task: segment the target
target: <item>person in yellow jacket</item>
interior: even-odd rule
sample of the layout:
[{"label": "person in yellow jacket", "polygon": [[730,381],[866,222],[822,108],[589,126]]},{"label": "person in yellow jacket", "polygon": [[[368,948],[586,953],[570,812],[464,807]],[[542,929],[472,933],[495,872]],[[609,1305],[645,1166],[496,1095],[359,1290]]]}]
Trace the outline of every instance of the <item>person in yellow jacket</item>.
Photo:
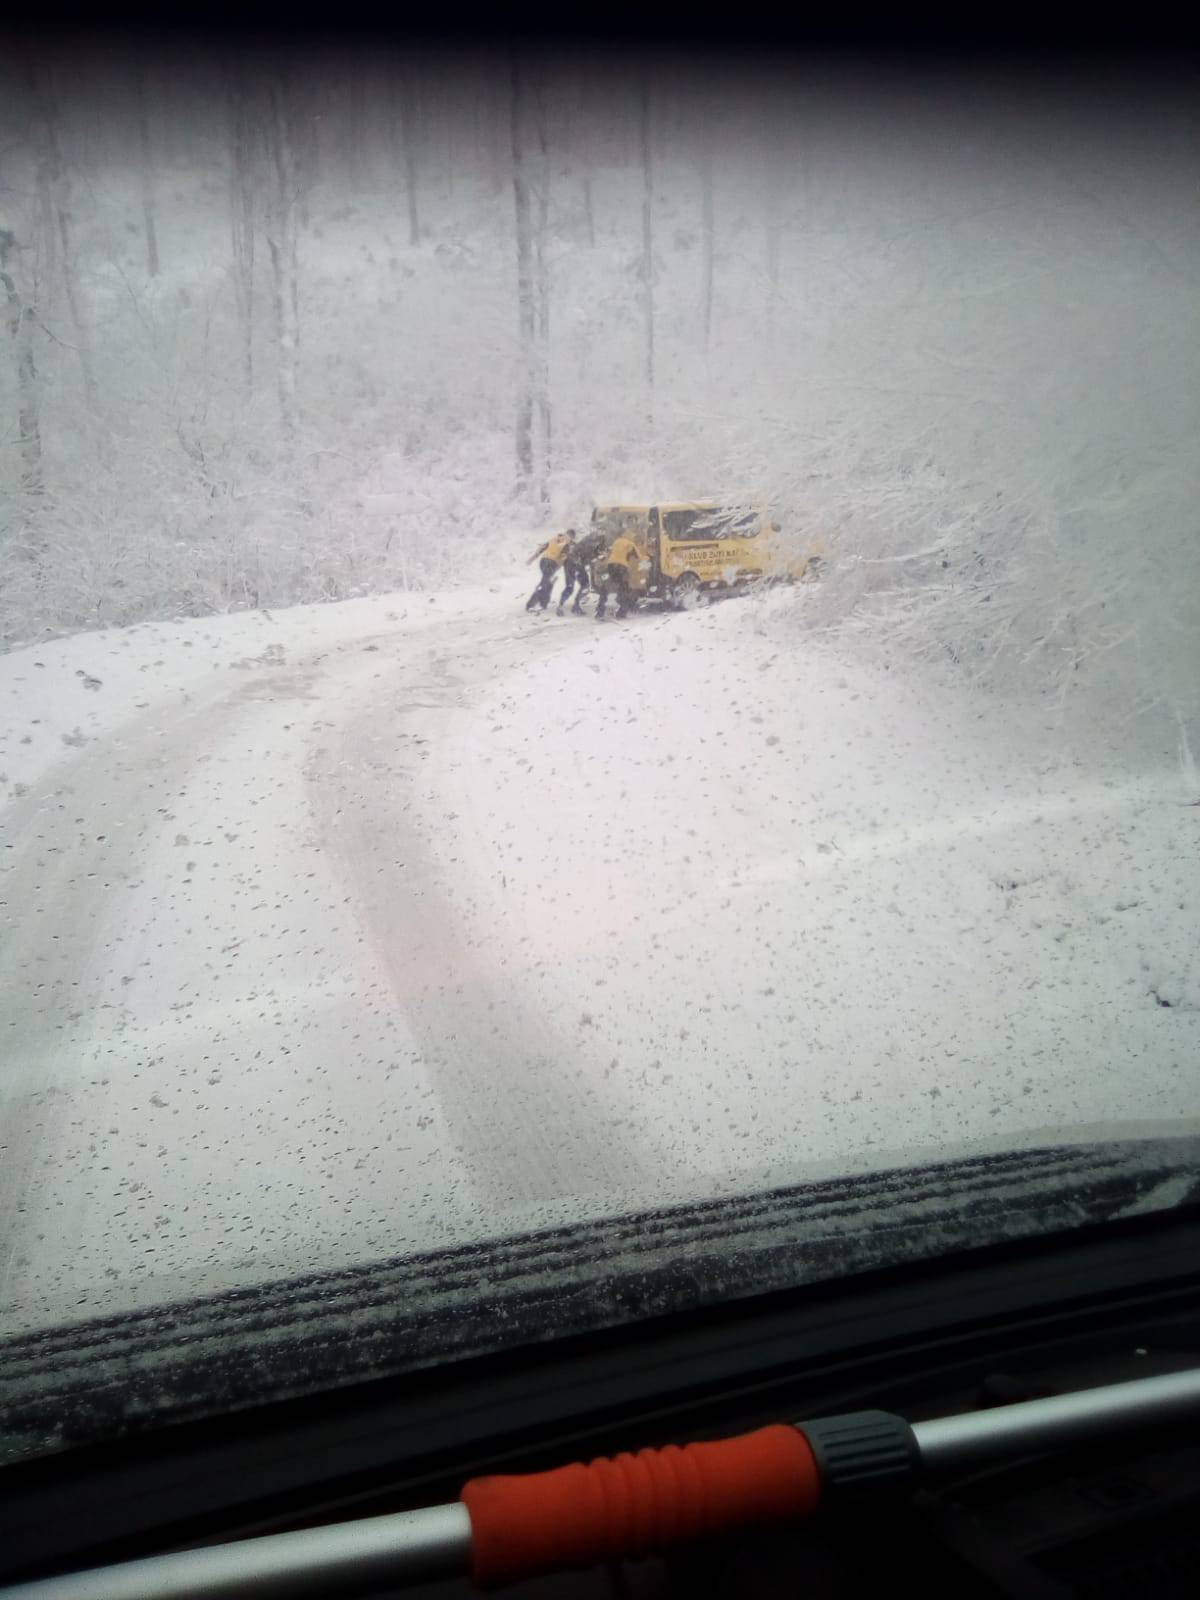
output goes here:
[{"label": "person in yellow jacket", "polygon": [[632,575],[638,564],[646,559],[645,553],[629,533],[625,531],[615,539],[603,563],[598,594],[597,618],[604,618],[609,592],[615,592],[617,603],[616,617],[626,617],[631,600]]},{"label": "person in yellow jacket", "polygon": [[573,533],[569,531],[555,534],[532,554],[527,565],[540,558],[540,568],[541,576],[538,584],[526,603],[525,611],[530,611],[538,604],[544,612],[549,602],[555,577],[569,554],[573,543]]}]

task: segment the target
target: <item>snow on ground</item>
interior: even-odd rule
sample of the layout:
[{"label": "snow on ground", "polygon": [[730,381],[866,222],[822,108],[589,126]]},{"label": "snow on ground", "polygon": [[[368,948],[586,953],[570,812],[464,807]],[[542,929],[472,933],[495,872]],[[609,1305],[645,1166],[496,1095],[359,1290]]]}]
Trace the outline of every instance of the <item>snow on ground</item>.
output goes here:
[{"label": "snow on ground", "polygon": [[454,814],[459,862],[444,889],[464,904],[492,965],[555,1021],[575,1072],[618,1087],[654,1134],[663,1193],[793,1179],[801,1172],[886,1160],[917,1148],[1013,1143],[1045,1131],[1200,1114],[1199,816],[1174,768],[1128,775],[1114,763],[1087,768],[1064,753],[1058,733],[969,695],[954,696],[851,664],[797,629],[804,594],[582,631],[551,664],[499,682],[438,745],[427,795]]},{"label": "snow on ground", "polygon": [[1195,953],[1200,815],[1176,768],[1129,770],[1100,746],[1081,758],[1038,713],[851,661],[805,627],[808,591],[619,623],[526,615],[510,587],[155,625],[38,645],[1,660],[0,993],[4,993],[2,1327],[15,1327],[523,1227],[929,1154],[1137,1123],[1151,1130],[1199,1115],[1200,974]]},{"label": "snow on ground", "polygon": [[344,1235],[369,1252],[434,1242],[478,1209],[464,1192],[452,1141],[426,1105],[433,1093],[418,1071],[398,1076],[406,1022],[363,944],[344,890],[310,821],[308,773],[346,698],[368,700],[400,652],[468,617],[475,626],[505,602],[485,592],[447,597],[397,597],[87,635],[18,652],[0,661],[8,803],[0,812],[0,991],[4,996],[3,1035],[0,1300],[5,1321],[96,1310],[346,1256]]},{"label": "snow on ground", "polygon": [[187,708],[206,698],[222,698],[238,676],[287,665],[290,657],[323,646],[334,649],[378,629],[444,626],[446,619],[495,603],[494,592],[482,587],[446,594],[389,594],[328,605],[312,605],[273,611],[238,612],[83,633],[28,646],[0,657],[0,804],[20,797],[32,782],[89,742],[109,738],[147,712],[158,718],[166,707]]}]

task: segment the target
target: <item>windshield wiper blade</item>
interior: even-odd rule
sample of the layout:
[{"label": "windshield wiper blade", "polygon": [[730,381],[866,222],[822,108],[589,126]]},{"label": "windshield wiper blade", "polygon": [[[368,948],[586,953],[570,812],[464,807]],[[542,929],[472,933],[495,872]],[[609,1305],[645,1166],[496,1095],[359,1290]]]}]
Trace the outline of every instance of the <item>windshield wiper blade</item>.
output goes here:
[{"label": "windshield wiper blade", "polygon": [[[0,1340],[0,1460],[17,1459],[207,1415],[581,1333],[1021,1238],[1071,1230],[1185,1202],[1200,1193],[1200,1139],[1182,1137],[1081,1146],[1057,1145],[776,1188],[760,1194],[645,1211],[294,1278]],[[489,1315],[472,1315],[485,1298]]]}]

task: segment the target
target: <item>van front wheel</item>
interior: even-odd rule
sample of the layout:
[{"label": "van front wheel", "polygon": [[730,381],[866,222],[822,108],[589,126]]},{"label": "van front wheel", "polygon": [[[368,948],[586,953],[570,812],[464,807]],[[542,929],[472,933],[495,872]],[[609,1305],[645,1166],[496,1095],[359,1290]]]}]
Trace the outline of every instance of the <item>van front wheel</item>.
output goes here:
[{"label": "van front wheel", "polygon": [[692,610],[702,603],[702,587],[699,577],[693,572],[686,572],[675,582],[672,595],[674,607],[680,610]]}]

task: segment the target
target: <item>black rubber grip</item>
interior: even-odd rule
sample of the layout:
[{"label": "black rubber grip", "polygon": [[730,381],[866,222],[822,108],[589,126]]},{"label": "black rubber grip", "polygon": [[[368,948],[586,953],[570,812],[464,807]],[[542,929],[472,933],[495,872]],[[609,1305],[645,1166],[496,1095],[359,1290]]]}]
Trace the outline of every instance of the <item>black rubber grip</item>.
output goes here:
[{"label": "black rubber grip", "polygon": [[918,1443],[911,1427],[904,1419],[883,1411],[869,1410],[795,1424],[811,1445],[820,1472],[823,1496],[875,1492],[889,1489],[900,1491],[915,1481],[921,1461]]}]

